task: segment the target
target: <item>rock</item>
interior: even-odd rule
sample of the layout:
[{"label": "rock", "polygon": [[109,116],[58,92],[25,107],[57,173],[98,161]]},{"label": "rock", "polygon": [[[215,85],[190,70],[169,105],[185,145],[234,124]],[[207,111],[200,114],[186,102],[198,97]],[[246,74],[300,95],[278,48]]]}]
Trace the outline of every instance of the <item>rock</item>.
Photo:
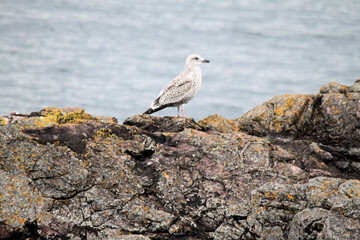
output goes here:
[{"label": "rock", "polygon": [[331,82],[325,85],[320,88],[320,93],[346,93],[348,91],[348,87],[340,84],[336,82]]},{"label": "rock", "polygon": [[240,118],[236,120],[237,124],[240,129],[253,134],[261,135],[273,133],[284,133],[295,134],[297,138],[311,138],[323,144],[336,145],[345,145],[353,147],[360,147],[360,109],[359,107],[360,95],[348,94],[359,83],[357,82],[352,86],[348,87],[335,83],[330,83],[322,87],[321,93],[314,95],[287,95],[277,96],[261,105],[254,108],[246,113]]},{"label": "rock", "polygon": [[321,148],[318,143],[312,142],[309,146],[312,152],[319,156],[321,159],[325,160],[329,160],[333,159],[333,156],[328,152],[322,149]]},{"label": "rock", "polygon": [[360,235],[360,225],[359,221],[360,215],[360,181],[356,180],[349,180],[340,185],[334,196],[329,200],[331,207],[328,215],[325,221],[323,231],[319,234],[319,239],[340,239],[338,238],[347,239],[358,239]]},{"label": "rock", "polygon": [[129,118],[120,126],[114,118],[95,117],[78,108],[49,108],[29,114],[14,113],[0,118],[0,235],[0,239],[56,239],[274,239],[360,239],[359,224],[360,213],[359,120],[357,82],[351,88],[335,83],[326,84],[317,95],[292,95],[278,96],[245,114],[241,118],[230,120],[218,115],[212,115],[198,122],[191,118],[157,117],[146,115],[137,115]]},{"label": "rock", "polygon": [[199,120],[199,125],[203,127],[206,131],[212,130],[226,133],[237,132],[238,130],[238,128],[235,123],[231,120],[225,118],[217,114],[216,115],[212,115],[200,121]]},{"label": "rock", "polygon": [[[360,187],[360,181],[356,180],[345,181],[340,179],[325,178],[313,178],[306,184],[285,185],[273,184],[265,184],[260,188],[252,192],[252,197],[251,199],[254,209],[249,217],[254,231],[265,239],[357,239],[360,235],[358,217],[359,219]],[[274,237],[268,237],[264,231],[273,234]],[[282,231],[278,231],[279,227]],[[349,196],[352,198],[350,201]],[[345,226],[351,226],[350,228]]]},{"label": "rock", "polygon": [[263,135],[267,133],[278,132],[289,132],[294,133],[303,130],[305,125],[309,124],[309,121],[313,113],[312,108],[317,99],[315,95],[284,95],[280,96],[277,96],[261,105],[254,108],[246,113],[240,118],[235,121],[241,130],[249,132],[249,133]]},{"label": "rock", "polygon": [[336,161],[335,164],[338,168],[342,169],[346,169],[350,164],[350,162],[345,160],[346,161]]},{"label": "rock", "polygon": [[178,132],[182,131],[186,128],[194,128],[192,129],[202,130],[201,126],[197,123],[191,118],[164,117],[156,117],[148,115],[136,115],[128,118],[124,121],[124,125],[135,126],[145,131],[152,132]]},{"label": "rock", "polygon": [[360,91],[360,78],[358,79],[357,79],[354,85],[350,87],[350,91],[352,92],[356,92],[359,93]]},{"label": "rock", "polygon": [[328,210],[320,208],[314,208],[312,209],[306,208],[295,215],[291,222],[289,227],[290,229],[288,238],[293,240],[312,239],[317,239],[317,238],[323,229],[325,220],[328,214]]},{"label": "rock", "polygon": [[[351,170],[345,174],[351,173],[353,177],[360,178],[360,173],[356,168],[352,168],[354,162],[358,162],[358,150],[360,147],[360,94],[355,93],[360,81],[356,81],[354,85],[349,87],[332,82],[323,86],[318,94],[314,95],[287,95],[277,96],[261,105],[254,108],[246,113],[241,117],[233,120],[236,126],[241,130],[253,135],[262,136],[268,138],[270,142],[293,152],[299,149],[306,152],[311,151],[315,153],[308,157],[304,156],[301,162],[305,163],[313,173],[312,177],[317,176],[319,172],[329,172],[330,175],[347,178],[345,175],[341,175],[342,170],[347,169],[350,165]],[[310,169],[314,166],[321,166],[323,164],[333,165],[340,170],[335,174],[334,169],[320,169],[317,167],[313,170]],[[297,144],[291,143],[297,140]]]}]

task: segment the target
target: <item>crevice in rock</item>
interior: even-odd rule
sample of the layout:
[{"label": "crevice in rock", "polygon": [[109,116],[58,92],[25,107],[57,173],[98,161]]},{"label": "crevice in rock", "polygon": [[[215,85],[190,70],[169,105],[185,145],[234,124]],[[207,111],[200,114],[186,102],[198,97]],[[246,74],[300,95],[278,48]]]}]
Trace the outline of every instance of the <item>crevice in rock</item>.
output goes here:
[{"label": "crevice in rock", "polygon": [[[239,239],[242,240],[253,240],[260,239],[261,236],[260,236],[256,233],[250,230],[250,228],[246,227],[244,228],[245,230],[242,234]],[[250,233],[250,237],[249,235]]]},{"label": "crevice in rock", "polygon": [[132,157],[137,161],[143,161],[151,157],[154,153],[154,151],[152,150],[145,150],[139,153],[136,153],[132,151],[128,150],[127,150],[124,152],[128,154]]},{"label": "crevice in rock", "polygon": [[[26,222],[21,230],[22,231],[16,231],[12,233],[9,237],[10,238],[6,238],[3,240],[14,240],[12,239],[21,240],[25,240],[29,239],[34,240],[44,240],[48,239],[39,235],[38,230],[39,230],[38,225],[36,221],[32,222]],[[56,238],[59,239],[70,239],[68,238]]]},{"label": "crevice in rock", "polygon": [[[298,114],[296,114],[293,120],[290,124],[290,125],[294,126],[295,129],[297,129],[296,125],[299,121],[303,115],[306,111],[307,110],[309,109],[309,101],[311,100],[307,99],[306,99],[303,105],[301,106]],[[299,129],[300,131],[302,130],[300,129]]]}]

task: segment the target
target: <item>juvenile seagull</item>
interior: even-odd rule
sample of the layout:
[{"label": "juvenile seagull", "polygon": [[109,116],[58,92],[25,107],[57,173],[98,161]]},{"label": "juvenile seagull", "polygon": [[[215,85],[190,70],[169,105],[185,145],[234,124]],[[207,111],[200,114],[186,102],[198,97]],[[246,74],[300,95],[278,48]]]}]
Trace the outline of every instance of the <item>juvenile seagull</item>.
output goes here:
[{"label": "juvenile seagull", "polygon": [[144,114],[150,114],[161,110],[167,107],[177,107],[178,113],[178,117],[180,117],[180,106],[182,106],[182,115],[184,118],[184,104],[188,103],[191,99],[195,97],[199,90],[201,86],[201,74],[200,63],[209,63],[210,61],[203,58],[195,54],[193,54],[187,57],[184,71],[178,76],[169,83],[166,87],[162,89],[159,95],[152,103],[150,107]]}]

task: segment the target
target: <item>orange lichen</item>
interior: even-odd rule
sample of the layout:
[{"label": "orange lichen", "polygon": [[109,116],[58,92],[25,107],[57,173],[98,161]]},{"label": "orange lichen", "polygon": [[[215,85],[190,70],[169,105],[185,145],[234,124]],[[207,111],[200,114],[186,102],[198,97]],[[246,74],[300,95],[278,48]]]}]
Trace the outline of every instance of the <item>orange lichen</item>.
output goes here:
[{"label": "orange lichen", "polygon": [[[44,223],[50,220],[50,213],[43,210],[43,206],[45,206],[47,200],[45,198],[38,196],[38,191],[33,191],[29,189],[29,185],[28,180],[12,176],[6,176],[1,180],[8,182],[7,186],[4,190],[4,192],[0,193],[0,214],[5,221],[5,223],[11,226],[15,227],[23,225],[27,221],[33,221],[34,218],[39,219],[41,218]],[[12,196],[12,198],[8,200],[8,196]],[[34,213],[34,208],[36,210]]]},{"label": "orange lichen", "polygon": [[265,193],[265,197],[269,199],[276,199],[277,197],[277,193],[278,195],[277,191],[273,191],[275,192],[267,192]]},{"label": "orange lichen", "polygon": [[213,129],[218,131],[227,133],[232,132],[238,132],[239,129],[238,128],[234,122],[234,121],[227,119],[221,116],[216,114],[217,115],[212,115],[200,121],[199,120],[199,125],[200,125],[206,128]]},{"label": "orange lichen", "polygon": [[283,114],[284,110],[281,108],[277,108],[274,110],[277,115],[279,115]]}]

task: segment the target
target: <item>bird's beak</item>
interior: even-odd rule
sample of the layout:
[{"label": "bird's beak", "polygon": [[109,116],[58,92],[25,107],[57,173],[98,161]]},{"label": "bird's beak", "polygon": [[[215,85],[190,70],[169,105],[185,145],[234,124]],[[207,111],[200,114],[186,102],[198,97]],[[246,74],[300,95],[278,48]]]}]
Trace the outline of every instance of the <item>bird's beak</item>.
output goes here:
[{"label": "bird's beak", "polygon": [[211,61],[205,59],[201,62],[208,63]]}]

